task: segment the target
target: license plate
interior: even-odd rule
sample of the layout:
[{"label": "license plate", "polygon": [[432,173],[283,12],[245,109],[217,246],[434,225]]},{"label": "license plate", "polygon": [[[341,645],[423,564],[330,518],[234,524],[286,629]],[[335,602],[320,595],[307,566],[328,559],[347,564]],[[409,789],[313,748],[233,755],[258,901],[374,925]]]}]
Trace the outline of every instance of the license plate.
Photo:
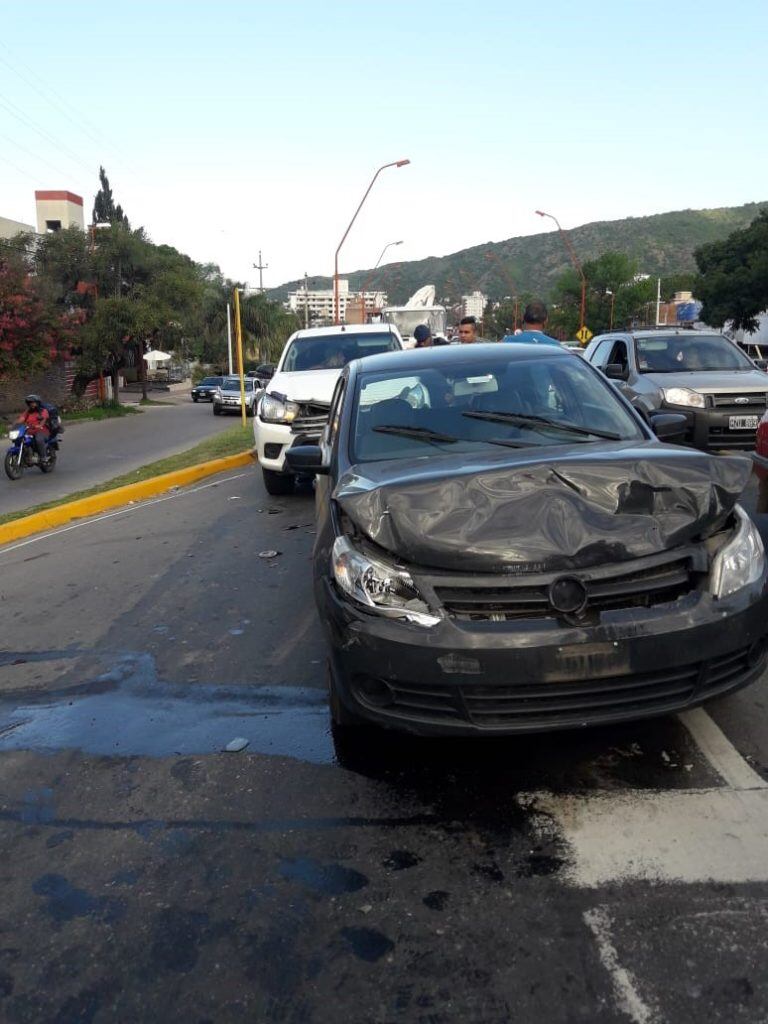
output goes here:
[{"label": "license plate", "polygon": [[747,416],[729,416],[729,430],[757,430],[759,417],[755,415]]}]

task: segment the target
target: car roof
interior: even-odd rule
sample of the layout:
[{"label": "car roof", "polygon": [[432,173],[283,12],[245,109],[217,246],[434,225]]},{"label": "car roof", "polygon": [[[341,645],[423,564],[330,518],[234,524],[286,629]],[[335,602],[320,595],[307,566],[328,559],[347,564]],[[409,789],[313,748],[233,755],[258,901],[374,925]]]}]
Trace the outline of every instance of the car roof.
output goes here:
[{"label": "car roof", "polygon": [[376,333],[381,334],[393,334],[399,337],[399,333],[393,325],[384,323],[380,324],[344,324],[322,327],[300,329],[293,334],[289,340],[301,339],[311,337],[336,336],[343,335],[347,333],[354,334]]},{"label": "car roof", "polygon": [[690,337],[726,337],[722,332],[715,330],[694,330],[673,325],[663,326],[656,328],[641,328],[626,330],[615,330],[593,337],[592,342],[603,340],[605,338],[619,337],[644,338],[662,337],[672,335]]},{"label": "car roof", "polygon": [[485,366],[504,365],[517,361],[560,359],[574,359],[573,353],[559,346],[519,343],[512,344],[485,343],[410,349],[368,356],[354,361],[350,364],[362,372],[376,372],[431,368],[437,369],[474,363],[481,358]]}]

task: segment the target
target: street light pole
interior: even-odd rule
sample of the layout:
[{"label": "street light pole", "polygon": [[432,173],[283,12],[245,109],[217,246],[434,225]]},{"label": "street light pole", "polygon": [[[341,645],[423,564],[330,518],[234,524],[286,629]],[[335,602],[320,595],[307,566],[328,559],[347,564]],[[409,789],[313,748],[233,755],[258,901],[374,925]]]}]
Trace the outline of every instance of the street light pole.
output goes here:
[{"label": "street light pole", "polygon": [[384,246],[378,259],[374,267],[364,282],[361,291],[361,322],[365,322],[365,296],[367,289],[387,250],[391,247],[403,244],[403,240],[389,242]]},{"label": "street light pole", "polygon": [[585,328],[586,285],[586,278],[584,274],[582,266],[577,257],[567,234],[560,224],[556,217],[551,214],[539,210],[535,210],[536,214],[543,217],[548,217],[554,221],[559,231],[571,259],[581,279],[580,328]]},{"label": "street light pole", "polygon": [[244,378],[242,329],[239,295],[240,296],[241,289],[235,286],[234,291],[235,328],[237,348],[237,361],[240,384],[241,408],[241,416],[242,426],[246,428],[246,412]]},{"label": "street light pole", "polygon": [[259,262],[256,264],[252,264],[253,268],[259,270],[259,294],[264,294],[263,281],[263,270],[268,268],[269,265],[262,263],[262,253],[259,249]]},{"label": "street light pole", "polygon": [[404,159],[383,165],[376,171],[353,216],[343,235],[339,244],[335,252],[334,273],[334,320],[335,324],[339,324],[340,320],[339,311],[339,280],[338,261],[339,253],[363,205],[374,185],[380,173],[385,169],[392,167],[400,167],[410,164],[410,159]]}]

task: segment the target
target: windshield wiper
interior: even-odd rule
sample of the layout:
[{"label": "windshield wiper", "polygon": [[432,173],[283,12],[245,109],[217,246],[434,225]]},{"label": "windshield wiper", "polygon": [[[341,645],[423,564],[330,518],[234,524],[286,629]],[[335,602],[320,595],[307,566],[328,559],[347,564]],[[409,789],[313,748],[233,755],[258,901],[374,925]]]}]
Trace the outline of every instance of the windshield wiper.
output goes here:
[{"label": "windshield wiper", "polygon": [[602,431],[594,429],[581,428],[573,424],[565,423],[535,415],[500,411],[496,412],[486,411],[468,411],[461,414],[466,417],[493,422],[505,422],[526,424],[526,423],[575,434],[582,436],[592,436],[608,440],[622,440],[621,435],[614,432]]},{"label": "windshield wiper", "polygon": [[430,442],[441,443],[454,443],[459,439],[453,436],[434,431],[428,428],[423,427],[400,425],[381,425],[371,428],[375,432],[397,435]]}]

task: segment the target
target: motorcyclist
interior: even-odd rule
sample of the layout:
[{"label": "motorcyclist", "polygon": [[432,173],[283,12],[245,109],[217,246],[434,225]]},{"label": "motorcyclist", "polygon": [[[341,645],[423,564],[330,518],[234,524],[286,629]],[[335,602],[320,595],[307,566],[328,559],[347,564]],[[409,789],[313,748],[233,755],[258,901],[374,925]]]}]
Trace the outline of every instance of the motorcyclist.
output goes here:
[{"label": "motorcyclist", "polygon": [[40,462],[43,462],[46,456],[46,441],[51,435],[50,417],[48,411],[44,406],[39,395],[31,394],[25,397],[26,411],[20,415],[17,422],[24,424],[33,438],[34,445]]}]

